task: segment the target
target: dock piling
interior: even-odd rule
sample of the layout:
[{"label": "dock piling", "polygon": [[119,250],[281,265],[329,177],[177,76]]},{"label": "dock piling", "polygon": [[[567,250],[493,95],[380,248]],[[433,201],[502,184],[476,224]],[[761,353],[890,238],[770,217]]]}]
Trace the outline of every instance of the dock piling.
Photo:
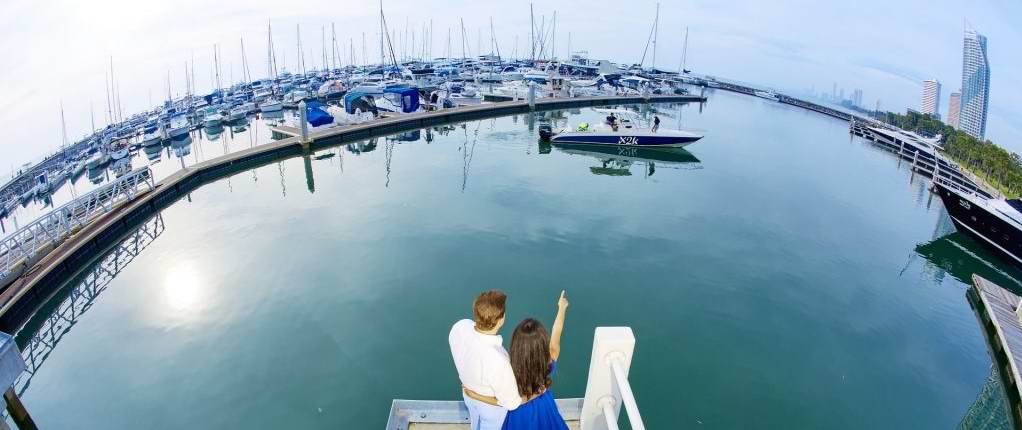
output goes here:
[{"label": "dock piling", "polygon": [[302,145],[307,145],[309,141],[309,135],[307,113],[306,104],[304,100],[299,102],[298,107],[299,112],[300,130],[300,137]]},{"label": "dock piling", "polygon": [[535,82],[530,81],[529,84],[528,97],[528,101],[529,109],[534,111],[536,102],[536,86]]}]

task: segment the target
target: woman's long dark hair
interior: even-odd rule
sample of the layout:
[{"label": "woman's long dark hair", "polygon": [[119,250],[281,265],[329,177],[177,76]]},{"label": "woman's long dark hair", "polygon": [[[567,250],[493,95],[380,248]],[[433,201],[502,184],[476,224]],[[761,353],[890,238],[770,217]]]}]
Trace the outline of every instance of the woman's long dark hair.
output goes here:
[{"label": "woman's long dark hair", "polygon": [[551,358],[549,348],[549,337],[545,328],[537,319],[527,318],[518,325],[513,333],[510,348],[510,361],[516,380],[519,393],[524,396],[529,396],[540,394],[552,384],[550,374]]}]

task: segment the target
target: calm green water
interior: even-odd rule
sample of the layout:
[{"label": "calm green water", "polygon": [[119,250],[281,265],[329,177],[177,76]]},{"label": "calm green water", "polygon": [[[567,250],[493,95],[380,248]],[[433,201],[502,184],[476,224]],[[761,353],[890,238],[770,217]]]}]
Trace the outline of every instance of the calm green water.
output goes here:
[{"label": "calm green water", "polygon": [[[892,157],[847,134],[847,123],[751,97],[717,92],[706,106],[662,107],[665,125],[703,129],[708,136],[671,161],[646,161],[540,147],[524,116],[474,122],[443,131],[422,132],[417,142],[378,141],[359,152],[332,149],[266,166],[201,188],[151,220],[145,248],[133,259],[122,249],[117,277],[102,274],[95,299],[80,298],[74,325],[57,325],[62,335],[24,391],[24,401],[43,428],[383,428],[392,399],[457,399],[460,390],[445,338],[453,321],[469,316],[474,294],[495,287],[509,293],[509,322],[533,315],[551,323],[559,290],[567,289],[570,301],[556,396],[582,397],[595,326],[631,325],[638,340],[630,378],[648,428],[953,428],[987,384],[991,366],[984,339],[965,297],[967,272],[984,269],[1012,282],[1019,276],[961,237],[937,239],[952,230],[938,201]],[[598,118],[586,110],[567,114],[570,123]],[[32,333],[21,334],[23,348]]]}]

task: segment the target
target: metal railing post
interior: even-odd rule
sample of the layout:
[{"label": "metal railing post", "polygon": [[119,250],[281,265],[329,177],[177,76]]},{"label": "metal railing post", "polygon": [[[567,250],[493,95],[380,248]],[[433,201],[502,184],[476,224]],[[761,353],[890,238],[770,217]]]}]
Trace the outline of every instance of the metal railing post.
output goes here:
[{"label": "metal railing post", "polygon": [[624,403],[633,429],[644,429],[627,377],[634,349],[635,340],[630,327],[597,327],[595,332],[587,385],[580,418],[581,430],[616,430],[618,418],[622,403]]}]

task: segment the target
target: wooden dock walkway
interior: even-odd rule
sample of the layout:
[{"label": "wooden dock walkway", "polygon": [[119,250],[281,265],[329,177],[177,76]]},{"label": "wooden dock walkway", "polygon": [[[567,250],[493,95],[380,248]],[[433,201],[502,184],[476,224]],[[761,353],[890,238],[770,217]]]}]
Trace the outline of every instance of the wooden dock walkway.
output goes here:
[{"label": "wooden dock walkway", "polygon": [[538,99],[532,108],[525,100],[475,105],[383,118],[360,124],[312,131],[305,142],[296,136],[270,142],[207,160],[185,168],[158,182],[153,190],[130,201],[117,210],[105,215],[59,245],[23,276],[0,292],[0,331],[13,332],[68,278],[81,270],[120,238],[129,233],[140,224],[198,187],[234,174],[319,149],[439,125],[533,112],[585,107],[638,104],[706,102],[705,97],[688,95],[652,95],[648,96],[621,96]]},{"label": "wooden dock walkway", "polygon": [[977,275],[973,275],[973,287],[970,291],[970,299],[987,340],[994,364],[998,371],[1008,399],[1009,415],[1016,429],[1022,426],[1022,387],[1019,379],[1022,366],[1022,324],[1019,306],[1022,300],[1018,295]]}]

